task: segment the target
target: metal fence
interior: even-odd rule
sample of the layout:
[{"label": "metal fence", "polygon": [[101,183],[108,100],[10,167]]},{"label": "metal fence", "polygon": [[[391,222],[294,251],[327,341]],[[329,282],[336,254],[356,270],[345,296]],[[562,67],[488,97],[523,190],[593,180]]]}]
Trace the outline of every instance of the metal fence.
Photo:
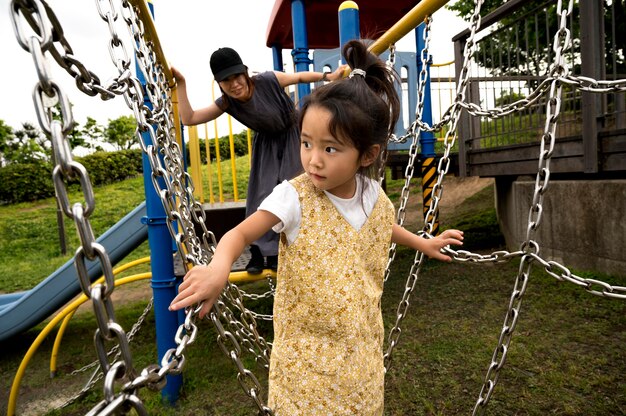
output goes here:
[{"label": "metal fence", "polygon": [[[552,45],[554,35],[558,28],[555,0],[541,2],[522,0],[518,1],[512,0],[482,19],[481,31],[477,33],[477,47],[471,67],[468,94],[469,101],[490,109],[503,106],[527,97],[546,77],[554,56]],[[623,0],[604,2],[591,5],[592,1],[582,0],[575,3],[568,25],[571,29],[571,47],[566,54],[566,60],[575,75],[585,75],[600,79],[618,79],[626,77],[624,53],[626,43]],[[545,122],[545,96],[528,107],[497,119],[482,117],[467,118],[461,135],[467,150],[517,145],[538,142],[541,136]],[[561,111],[557,139],[576,137],[583,134],[585,123],[593,123],[595,132],[609,131],[626,127],[626,95],[622,93],[603,94],[590,106],[585,104],[579,90],[565,86],[563,91]],[[462,59],[462,45],[468,33],[461,33],[455,37],[457,53],[455,59],[458,66]],[[594,16],[589,10],[595,10]]]}]

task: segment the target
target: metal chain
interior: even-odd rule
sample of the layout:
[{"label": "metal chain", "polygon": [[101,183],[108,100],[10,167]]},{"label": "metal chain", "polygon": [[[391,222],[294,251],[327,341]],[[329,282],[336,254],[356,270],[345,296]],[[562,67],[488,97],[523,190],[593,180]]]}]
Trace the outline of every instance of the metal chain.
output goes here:
[{"label": "metal chain", "polygon": [[[128,343],[134,333],[128,336],[115,320],[111,296],[114,286],[111,263],[105,249],[96,242],[89,218],[95,208],[92,186],[86,168],[73,160],[67,136],[74,123],[68,98],[49,75],[47,53],[76,80],[78,89],[90,96],[99,95],[104,101],[121,94],[137,120],[139,144],[148,157],[152,170],[152,180],[167,212],[168,227],[180,253],[185,255],[184,264],[207,264],[216,244],[214,235],[206,227],[205,215],[200,203],[193,198],[194,188],[189,174],[183,171],[182,154],[174,138],[171,95],[161,63],[156,62],[152,42],[146,42],[139,11],[123,0],[120,14],[110,1],[106,10],[100,0],[96,0],[99,13],[111,32],[109,51],[119,75],[105,85],[75,57],[56,16],[43,0],[12,0],[11,16],[18,43],[32,55],[39,80],[33,95],[40,127],[50,137],[56,162],[53,172],[54,183],[62,211],[75,222],[81,243],[75,257],[81,289],[92,300],[98,326],[95,338],[100,365],[105,375],[104,389],[105,399],[91,410],[90,415],[125,412],[131,409],[142,415],[147,413],[137,393],[140,387],[163,388],[166,374],[180,374],[185,362],[184,349],[196,339],[197,329],[194,320],[199,308],[187,310],[185,322],[180,326],[175,337],[177,348],[169,350],[159,365],[149,365],[138,374],[133,367]],[[624,299],[626,288],[574,275],[564,266],[552,261],[545,261],[538,255],[539,247],[532,238],[541,221],[542,199],[549,180],[549,162],[553,151],[556,123],[559,113],[562,84],[574,85],[582,90],[594,92],[617,92],[626,90],[625,80],[603,81],[570,75],[562,55],[571,40],[566,21],[574,4],[570,1],[568,9],[563,11],[560,0],[557,9],[562,23],[554,39],[555,63],[549,77],[527,98],[496,110],[482,110],[477,106],[464,103],[470,63],[475,48],[474,36],[479,26],[482,1],[478,1],[471,19],[471,32],[464,49],[464,61],[454,102],[437,125],[431,127],[421,122],[421,100],[416,121],[410,128],[415,159],[419,130],[434,130],[451,123],[444,140],[445,152],[438,165],[439,177],[433,189],[433,201],[426,218],[436,210],[442,193],[442,180],[449,167],[449,154],[454,142],[460,112],[464,107],[470,114],[495,118],[534,104],[549,87],[550,92],[545,129],[541,144],[540,164],[526,238],[521,251],[511,253],[500,251],[485,256],[447,249],[456,261],[499,262],[522,256],[518,277],[500,338],[474,411],[486,405],[497,381],[517,319],[532,262],[539,262],[551,276],[580,285],[594,295]],[[270,346],[257,332],[255,318],[268,316],[254,314],[243,306],[244,293],[230,283],[211,312],[211,318],[219,333],[218,344],[239,370],[238,378],[244,390],[256,403],[261,414],[272,415],[272,411],[260,401],[261,387],[252,373],[243,366],[240,359],[241,348],[236,337],[263,367],[268,365]],[[385,357],[385,369],[389,366],[391,353],[398,341],[400,322],[405,316],[423,257],[417,252],[397,314],[396,324],[389,335],[390,344]],[[144,88],[130,71],[130,60],[114,25],[121,14],[133,41],[135,55],[146,80],[145,91],[153,108],[144,104]],[[87,273],[86,260],[101,262],[105,282],[92,287]],[[84,201],[70,204],[66,182],[79,179]],[[104,343],[115,341],[115,348],[122,359],[111,364]],[[243,323],[237,320],[221,299],[226,299],[240,311]],[[408,195],[403,190],[403,205],[397,220],[402,224]],[[51,120],[50,110],[59,105],[61,120]],[[30,25],[34,32],[26,36],[21,17]],[[407,167],[407,179],[413,176],[414,159]],[[423,235],[428,238],[433,226],[427,221]],[[224,320],[234,332],[226,332],[220,320]],[[202,228],[199,238],[195,232],[195,223]],[[114,384],[122,380],[128,381],[116,389]],[[141,133],[146,134],[150,140],[144,140]],[[427,55],[427,44],[421,60]],[[391,62],[396,57],[391,50]],[[420,86],[424,79],[420,72]]]},{"label": "metal chain", "polygon": [[[206,218],[201,204],[193,198],[194,189],[191,177],[182,170],[182,154],[178,145],[172,138],[174,130],[171,118],[172,110],[171,95],[167,94],[165,99],[157,91],[170,91],[160,65],[151,65],[155,60],[151,44],[145,42],[141,20],[137,17],[138,13],[126,2],[123,2],[123,14],[135,43],[135,53],[146,78],[146,91],[153,104],[152,113],[143,105],[139,93],[129,94],[127,103],[135,113],[140,131],[145,132],[152,138],[152,144],[148,145],[142,141],[142,147],[149,157],[153,173],[152,181],[162,199],[168,218],[168,227],[176,243],[180,253],[185,253],[185,264],[207,264],[216,244],[214,235],[206,228]],[[158,370],[159,376],[167,373],[166,365],[180,372],[184,359],[183,352],[187,344],[193,341],[196,328],[193,322],[196,311],[189,309],[186,316],[186,323],[179,328],[179,333],[192,333],[191,338],[186,335],[177,336],[178,349],[167,352],[163,364],[164,369]],[[262,355],[256,354],[258,360],[268,357],[268,346],[256,331],[253,315],[242,312],[242,318],[247,326],[241,325],[235,333],[244,341],[250,351],[255,349],[249,345],[261,345]],[[260,387],[249,388],[249,384],[242,382],[242,386],[248,395],[254,398],[261,411],[266,412],[266,407],[260,403],[258,392]],[[235,349],[226,354],[233,360],[240,371],[239,378],[245,378],[247,373],[240,370],[244,368]],[[241,295],[235,290],[230,298],[231,302],[237,299],[242,306]],[[238,321],[231,316],[226,318],[230,325],[237,325]],[[200,239],[195,232],[195,223],[201,227]],[[231,292],[233,285],[228,284],[225,293]],[[156,133],[152,127],[152,123],[159,125]],[[160,152],[155,149],[154,142],[158,145]],[[163,155],[161,164],[159,152]],[[254,343],[249,342],[249,338],[254,339]]]},{"label": "metal chain", "polygon": [[[193,183],[188,173],[183,171],[182,154],[178,145],[173,139],[174,134],[170,88],[166,81],[161,64],[154,64],[155,58],[151,43],[144,40],[142,24],[137,12],[124,0],[122,14],[135,41],[135,53],[146,80],[146,91],[153,104],[153,110],[149,111],[142,103],[142,97],[138,94],[131,94],[126,101],[134,111],[139,121],[146,120],[138,124],[139,130],[148,134],[152,139],[152,144],[142,143],[142,147],[148,155],[153,172],[152,181],[162,199],[168,218],[168,227],[176,243],[180,253],[185,253],[184,264],[207,264],[216,244],[215,236],[206,228],[206,218],[201,205],[193,196]],[[147,369],[149,375],[157,371],[159,376],[166,374],[169,368],[177,372],[183,369],[184,357],[183,353],[187,345],[193,342],[197,328],[194,323],[197,310],[187,309],[185,324],[178,329],[180,334],[176,340],[178,347],[167,352],[162,363],[163,369]],[[226,355],[232,359],[239,371],[238,377],[246,393],[254,399],[261,412],[269,415],[267,407],[260,402],[260,386],[249,380],[253,380],[239,358],[239,344],[233,344],[229,352],[222,342]],[[269,356],[267,345],[256,331],[253,316],[242,311],[242,318],[246,323],[238,327],[235,333],[246,345],[248,350],[255,350],[249,345],[261,345],[261,354],[255,354],[262,361]],[[243,305],[240,293],[233,289],[234,285],[228,284],[224,292],[231,302],[238,302]],[[226,322],[237,327],[237,321],[227,308],[222,308]],[[196,223],[202,228],[199,238],[195,231]],[[212,313],[222,314],[216,304]],[[158,91],[167,91],[166,98]],[[159,127],[154,131],[151,124],[155,124]],[[251,337],[255,341],[247,343]]]},{"label": "metal chain", "polygon": [[[223,302],[219,300],[215,303],[209,316],[218,332],[218,344],[226,356],[230,357],[233,362],[237,367],[239,371],[238,380],[243,389],[249,397],[253,399],[259,409],[259,414],[264,415],[274,415],[273,411],[262,402],[260,397],[262,389],[258,380],[253,373],[246,369],[242,364],[240,358],[242,350],[232,333],[225,330],[220,321],[220,316],[226,316],[228,313]],[[230,349],[227,344],[231,345]]]},{"label": "metal chain", "polygon": [[[181,253],[187,253],[185,259],[195,264],[207,263],[209,254],[215,245],[215,236],[206,229],[203,210],[198,202],[193,200],[193,186],[187,173],[182,171],[182,155],[173,138],[171,96],[160,92],[169,90],[161,66],[153,64],[156,56],[143,36],[143,26],[138,12],[126,1],[122,2],[122,13],[116,12],[111,1],[107,10],[97,2],[99,12],[111,32],[110,55],[120,75],[111,85],[110,90],[102,91],[97,80],[72,54],[59,23],[45,3],[41,1],[14,0],[12,4],[12,16],[18,43],[33,55],[40,80],[36,88],[35,103],[41,127],[51,138],[57,163],[53,173],[54,183],[64,212],[76,222],[81,245],[75,257],[82,291],[92,299],[98,325],[95,338],[99,361],[105,375],[105,399],[93,408],[90,414],[110,413],[133,408],[140,414],[145,414],[145,409],[136,393],[140,387],[160,388],[164,383],[166,374],[179,374],[184,363],[183,351],[195,338],[197,328],[193,322],[194,313],[188,313],[186,321],[179,329],[176,339],[178,347],[166,353],[160,367],[155,365],[147,367],[138,375],[132,365],[132,358],[124,330],[115,321],[114,310],[110,297],[114,287],[111,264],[106,251],[96,242],[88,219],[94,208],[93,191],[85,168],[72,160],[67,135],[74,125],[69,100],[48,75],[44,54],[48,51],[62,67],[80,80],[76,82],[79,89],[90,96],[94,90],[100,92],[102,100],[110,98],[115,94],[122,94],[137,119],[138,133],[147,133],[151,140],[149,145],[140,138],[141,149],[148,155],[153,172],[152,180],[168,212],[168,226]],[[129,75],[130,60],[116,31],[115,22],[121,13],[134,41],[136,57],[147,81],[145,90],[154,108],[148,108],[143,101],[143,88],[137,79]],[[86,260],[100,260],[106,284],[91,287],[87,273]],[[71,208],[65,183],[70,179],[78,179],[84,194],[85,204],[75,203]],[[123,360],[110,364],[104,344],[108,341],[115,341]],[[20,14],[24,15],[36,33],[29,38],[25,36]],[[49,120],[48,110],[59,103],[61,111],[61,121]],[[193,220],[198,222],[203,230],[201,241],[195,234]],[[64,54],[53,48],[52,38],[61,42]],[[116,390],[115,382],[122,379],[131,380]],[[177,221],[182,232],[177,232]],[[155,145],[160,148],[161,159]]]},{"label": "metal chain", "polygon": [[[405,170],[405,182],[401,192],[400,203],[397,214],[396,221],[401,227],[404,223],[406,214],[406,208],[410,194],[410,181],[414,175],[415,164],[418,154],[420,136],[421,130],[413,124],[409,135],[412,139],[408,154],[409,158]],[[420,54],[421,58],[422,68],[419,75],[418,84],[418,104],[416,110],[416,119],[422,118],[425,97],[424,90],[428,76],[427,66],[430,60],[429,49],[432,17],[428,16],[426,20],[426,26],[423,34],[425,42],[424,49]],[[391,272],[391,265],[395,259],[397,248],[396,244],[392,243],[389,250],[387,266],[385,272],[384,281],[387,281]],[[389,350],[387,354],[392,353]]]},{"label": "metal chain", "polygon": [[[83,165],[73,160],[70,149],[68,136],[74,124],[71,108],[68,98],[58,85],[51,79],[47,69],[49,64],[45,54],[49,52],[53,55],[53,26],[59,22],[48,15],[49,8],[41,0],[13,0],[11,4],[11,16],[18,43],[32,55],[39,80],[33,94],[39,124],[51,141],[56,164],[53,169],[53,181],[62,211],[75,222],[80,243],[74,259],[82,292],[92,301],[98,327],[95,337],[96,349],[102,370],[106,375],[105,379],[112,385],[118,380],[135,378],[136,373],[134,368],[126,334],[120,325],[116,323],[111,297],[114,287],[114,278],[111,263],[105,248],[96,242],[89,218],[95,208],[95,202],[92,185],[87,172]],[[99,262],[104,276],[104,283],[92,286],[88,274],[86,260]],[[139,414],[145,414],[145,409],[133,391],[124,395],[123,400],[117,400],[118,406],[124,405],[135,408]],[[70,204],[67,182],[78,179],[84,200]],[[117,342],[122,361],[110,364],[104,345],[108,341]],[[25,20],[29,22],[33,31],[30,36],[26,36],[20,16],[29,16]],[[60,120],[51,119],[51,111],[56,105],[60,105]],[[109,407],[113,400],[111,391],[104,390],[108,399],[105,407]]]},{"label": "metal chain", "polygon": [[242,298],[239,289],[234,285],[230,285],[224,293],[229,302],[240,311],[241,322],[237,321],[232,313],[228,310],[228,315],[223,316],[228,319],[227,321],[243,331],[241,332],[236,332],[251,335],[247,341],[255,347],[261,353],[252,352],[256,357],[257,361],[262,360],[269,369],[269,358],[271,349],[268,343],[258,333],[255,319],[248,309],[244,307]]},{"label": "metal chain", "polygon": [[[56,408],[58,410],[65,408],[72,404],[82,397],[93,388],[98,381],[101,380],[104,375],[98,365],[98,361],[93,361],[93,362],[78,369],[71,372],[70,375],[75,375],[80,374],[95,367],[95,370],[88,381],[82,389],[72,397]],[[151,297],[143,312],[131,329],[128,334],[128,341],[131,342],[136,334],[140,329],[148,313],[152,310],[154,297]],[[114,362],[119,356],[119,347],[116,344],[107,354],[110,358],[115,352]]]},{"label": "metal chain", "polygon": [[559,77],[559,81],[566,84],[572,85],[583,91],[599,93],[622,92],[626,92],[626,79],[621,79],[609,81],[610,80],[598,80],[584,76],[574,76],[570,74],[563,77]]},{"label": "metal chain", "polygon": [[[530,275],[532,264],[532,259],[539,254],[539,244],[533,239],[537,229],[541,223],[543,208],[543,196],[548,186],[550,174],[549,166],[554,147],[556,126],[560,111],[562,85],[556,77],[550,84],[550,95],[546,107],[546,122],[540,145],[539,168],[536,177],[534,194],[530,209],[526,237],[521,249],[524,253],[521,262],[497,346],[494,350],[483,384],[473,410],[472,415],[479,414],[489,401],[498,380],[500,370],[504,365],[511,340],[520,313],[522,301]],[[567,76],[569,72],[563,53],[571,46],[569,29],[567,27],[567,20],[573,8],[573,0],[569,0],[568,8],[563,9],[562,0],[557,2],[557,14],[560,19],[559,30],[554,34],[553,49],[555,57],[550,73],[557,77]]]},{"label": "metal chain", "polygon": [[[454,143],[456,131],[456,126],[458,123],[460,112],[463,107],[461,103],[465,103],[465,97],[470,71],[470,63],[476,48],[476,43],[474,39],[479,28],[481,19],[480,10],[482,6],[483,0],[477,0],[474,11],[470,19],[470,33],[464,45],[463,58],[463,65],[459,74],[458,73],[459,80],[457,84],[456,96],[452,104],[443,115],[439,123],[430,126],[418,117],[409,129],[414,130],[417,124],[421,130],[430,132],[439,131],[445,125],[452,123],[444,138],[446,166],[445,172],[446,174],[450,163],[448,158],[450,150]],[[440,159],[439,171],[442,166]],[[438,182],[444,176],[440,175]],[[439,201],[435,201],[431,208]],[[429,211],[426,218],[432,213]]]},{"label": "metal chain", "polygon": [[[131,74],[130,70],[126,71],[123,77],[114,78],[105,85],[100,82],[100,78],[93,72],[86,68],[84,64],[74,55],[72,48],[65,36],[63,29],[52,9],[48,5],[45,1],[41,1],[42,8],[38,13],[44,13],[47,17],[42,20],[41,15],[29,14],[24,16],[35,32],[41,33],[40,30],[48,31],[41,24],[49,25],[51,37],[49,50],[50,54],[60,66],[71,76],[75,79],[77,87],[84,93],[90,96],[100,95],[101,100],[107,100],[122,94],[127,85],[125,81]],[[32,2],[24,0],[20,0],[15,3],[21,3],[23,7],[30,8]],[[130,61],[127,59],[129,66]]]},{"label": "metal chain", "polygon": [[[580,75],[576,76],[570,73],[564,74],[558,74],[553,72],[541,82],[528,96],[501,107],[487,108],[483,108],[480,104],[461,101],[454,101],[446,110],[442,115],[440,121],[432,126],[417,118],[407,131],[414,130],[416,124],[424,131],[440,131],[442,127],[450,123],[452,119],[452,111],[455,105],[459,105],[467,110],[469,114],[481,117],[488,117],[492,119],[497,119],[522,110],[530,108],[538,102],[540,98],[546,94],[549,90],[553,80],[557,78],[560,83],[569,85],[582,91],[597,93],[614,93],[626,91],[626,79],[608,80],[597,80],[593,78]],[[406,140],[407,135],[401,137]],[[569,29],[566,34],[569,38]],[[566,32],[558,32],[562,35]]]},{"label": "metal chain", "polygon": [[[428,211],[425,215],[425,223],[422,236],[429,238],[434,228],[435,213],[438,209],[438,205],[443,189],[442,181],[449,168],[450,162],[449,155],[455,139],[456,127],[462,107],[457,104],[453,106],[451,120],[453,125],[446,133],[444,140],[444,153],[438,164],[438,177],[431,192],[432,200]],[[400,325],[408,310],[410,295],[414,288],[424,258],[423,253],[417,251],[408,276],[404,294],[399,304],[396,316],[396,321],[388,336],[388,346],[384,356],[385,369],[388,370],[391,364],[391,357],[400,335]],[[478,0],[471,19],[470,34],[465,45],[463,66],[459,78],[455,103],[464,102],[465,94],[469,76],[469,65],[475,49],[474,36],[480,25],[480,9],[482,5],[482,0]],[[408,197],[408,186],[413,173],[413,167],[414,161],[410,161],[407,170],[401,203],[401,209],[398,216],[404,218],[404,211]],[[429,55],[427,50],[429,43],[429,20],[424,34],[425,40],[425,51],[421,51],[421,56],[423,67],[428,63]],[[389,276],[391,263],[395,257],[395,245],[391,244],[390,253],[385,279]],[[416,142],[421,126],[415,132],[412,145]],[[425,83],[426,75],[420,75],[420,84]],[[423,89],[419,100],[423,102]],[[423,104],[417,107],[419,112],[423,108]],[[398,224],[402,225],[403,220],[399,218]],[[421,112],[416,119],[421,119]],[[412,128],[418,125],[414,123]]]},{"label": "metal chain", "polygon": [[242,297],[252,300],[257,300],[269,298],[273,297],[275,293],[275,286],[272,279],[272,275],[269,273],[265,276],[269,287],[269,290],[261,294],[252,293],[248,293],[238,288],[240,292]]}]

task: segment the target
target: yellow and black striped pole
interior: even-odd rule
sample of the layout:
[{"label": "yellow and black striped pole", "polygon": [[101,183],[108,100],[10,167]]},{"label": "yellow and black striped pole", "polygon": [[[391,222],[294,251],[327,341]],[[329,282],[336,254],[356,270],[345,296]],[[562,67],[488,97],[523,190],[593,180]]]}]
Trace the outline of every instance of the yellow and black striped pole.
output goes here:
[{"label": "yellow and black striped pole", "polygon": [[434,216],[432,235],[435,236],[439,234],[438,209],[428,217],[428,213],[432,203],[432,193],[434,185],[437,179],[437,166],[435,157],[427,157],[422,160],[421,172],[422,176],[423,211],[424,218],[426,222],[430,223]]}]

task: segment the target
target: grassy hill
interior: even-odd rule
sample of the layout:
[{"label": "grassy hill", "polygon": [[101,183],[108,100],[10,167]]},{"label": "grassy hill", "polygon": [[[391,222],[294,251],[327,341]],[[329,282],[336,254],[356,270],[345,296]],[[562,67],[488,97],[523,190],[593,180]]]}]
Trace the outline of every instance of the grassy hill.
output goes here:
[{"label": "grassy hill", "polygon": [[[396,321],[398,306],[408,287],[414,285],[406,317],[401,322],[402,333],[386,378],[386,415],[471,415],[498,340],[518,273],[519,259],[500,264],[441,263],[427,260],[416,280],[407,279],[414,253],[400,248],[385,289],[382,306],[387,334]],[[510,347],[494,393],[483,415],[626,415],[626,301],[595,297],[568,283],[558,282],[536,266],[532,271]],[[92,340],[97,324],[87,305],[72,319],[63,337],[54,380],[49,377],[49,360],[55,336],[49,336],[33,356],[21,385],[17,415],[83,415],[103,398],[102,380],[69,407],[53,410],[79,393],[95,369],[83,367],[97,360]],[[69,241],[69,255],[59,253],[54,199],[34,203],[0,207],[0,292],[27,290],[68,260],[77,245],[73,222],[65,225]],[[151,415],[255,415],[256,407],[236,380],[237,369],[216,344],[216,333],[209,321],[198,322],[199,336],[187,349],[183,391],[175,407],[162,404],[160,393],[143,389],[138,393]],[[466,231],[466,249],[486,253],[503,248],[495,217],[491,185],[449,203],[441,220],[441,228],[458,227]],[[96,189],[96,208],[91,223],[98,236],[143,200],[142,178],[138,178]],[[45,323],[1,345],[0,413],[6,409],[11,383],[22,358]],[[116,289],[115,307],[117,320],[128,333],[149,304],[150,289],[148,280]],[[154,316],[150,310],[130,345],[135,367],[139,370],[156,361]],[[412,203],[408,226],[415,231],[420,221],[421,207]],[[266,385],[266,373],[248,356],[243,362]],[[266,299],[246,305],[259,313],[271,312],[271,301]],[[245,291],[261,293],[268,289],[267,281],[241,285]],[[599,279],[624,287],[625,277],[595,275]],[[398,196],[402,181],[388,181],[388,194]],[[146,243],[124,261],[148,256]],[[260,334],[271,340],[271,324],[259,322]],[[446,191],[462,179],[447,178]],[[125,274],[149,270],[145,264]]]}]

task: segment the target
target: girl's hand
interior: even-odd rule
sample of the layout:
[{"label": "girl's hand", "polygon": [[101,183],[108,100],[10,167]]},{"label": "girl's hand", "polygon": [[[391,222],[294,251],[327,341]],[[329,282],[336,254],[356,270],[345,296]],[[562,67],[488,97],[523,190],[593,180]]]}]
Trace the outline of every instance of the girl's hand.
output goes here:
[{"label": "girl's hand", "polygon": [[184,276],[184,280],[179,287],[179,292],[170,305],[169,310],[174,311],[205,301],[199,313],[201,319],[208,313],[222,291],[229,276],[230,270],[221,271],[211,263],[207,266],[195,266]]},{"label": "girl's hand", "polygon": [[449,245],[462,245],[463,237],[463,232],[455,229],[449,229],[444,231],[438,236],[426,240],[426,244],[423,253],[432,258],[442,261],[451,262],[452,260],[449,256],[441,252],[441,249]]}]

